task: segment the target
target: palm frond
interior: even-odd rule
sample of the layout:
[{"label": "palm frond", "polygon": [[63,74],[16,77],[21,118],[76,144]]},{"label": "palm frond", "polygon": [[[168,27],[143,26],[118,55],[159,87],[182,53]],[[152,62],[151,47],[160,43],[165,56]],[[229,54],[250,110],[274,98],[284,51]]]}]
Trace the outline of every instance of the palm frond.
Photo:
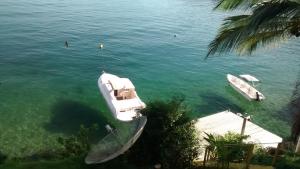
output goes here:
[{"label": "palm frond", "polygon": [[219,0],[216,5],[214,9],[229,10],[235,10],[233,9],[241,8],[248,9],[252,7],[256,4],[260,2],[263,2],[263,0]]},{"label": "palm frond", "polygon": [[210,43],[209,48],[208,55],[207,53],[206,59],[209,55],[213,55],[218,52],[219,53],[230,52],[234,50],[239,54],[251,54],[257,47],[261,46],[265,46],[284,41],[292,36],[290,32],[290,27],[291,23],[287,22],[279,22],[281,21],[261,25],[260,29],[256,30],[257,31],[252,31],[252,29],[248,29],[249,17],[244,17],[241,22],[234,21],[224,24],[219,33],[214,40]]},{"label": "palm frond", "polygon": [[217,52],[227,52],[232,50],[236,48],[237,43],[239,42],[241,37],[242,37],[246,30],[246,27],[249,21],[249,19],[248,21],[249,15],[237,15],[239,16],[228,17],[223,24],[219,30],[219,32],[215,39],[209,44],[209,50],[206,59],[209,55],[213,55]]},{"label": "palm frond", "polygon": [[247,15],[239,15],[226,18],[214,40],[209,44],[209,50],[206,57],[213,55],[217,53],[230,52],[234,50],[239,54],[250,54],[260,46],[266,46],[271,44],[275,42],[280,42],[289,38],[293,36],[300,37],[300,3],[296,2],[300,0],[291,1],[287,0],[276,0],[272,1],[266,1],[252,7],[254,13]]},{"label": "palm frond", "polygon": [[237,49],[236,49],[239,54],[250,54],[257,49],[258,46],[265,46],[269,45],[273,43],[278,43],[287,40],[287,39],[289,36],[290,35],[284,32],[286,31],[282,30],[278,30],[274,31],[258,33],[251,35],[241,40],[241,42],[239,42]]},{"label": "palm frond", "polygon": [[271,21],[274,20],[285,18],[283,19],[288,22],[289,21],[299,19],[300,15],[300,3],[289,1],[271,1],[269,2],[265,2],[253,8],[253,13],[251,16],[251,21],[249,24],[249,28],[256,29],[258,29],[261,24],[269,22],[273,22]]}]

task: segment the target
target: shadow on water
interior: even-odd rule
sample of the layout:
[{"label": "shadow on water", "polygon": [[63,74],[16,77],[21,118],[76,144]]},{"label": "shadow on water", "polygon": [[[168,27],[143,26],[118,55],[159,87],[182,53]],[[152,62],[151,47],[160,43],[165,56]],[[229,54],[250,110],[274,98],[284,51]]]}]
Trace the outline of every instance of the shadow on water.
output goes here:
[{"label": "shadow on water", "polygon": [[89,127],[93,125],[94,124],[98,124],[99,128],[97,132],[97,137],[102,137],[106,134],[105,127],[104,127],[107,123],[107,119],[101,115],[103,113],[93,108],[92,108],[87,105],[77,101],[61,99],[62,100],[59,100],[51,107],[52,117],[49,123],[45,125],[45,127],[48,131],[53,132],[66,134],[68,135],[75,134],[79,131],[80,125],[84,125],[85,127]]},{"label": "shadow on water", "polygon": [[81,86],[78,86],[74,87],[75,92],[79,94],[83,94],[84,92],[84,88]]},{"label": "shadow on water", "polygon": [[283,107],[279,110],[274,113],[275,116],[277,116],[277,118],[287,122],[291,122],[293,121],[293,117],[296,111],[295,110],[295,109],[291,103],[289,103]]},{"label": "shadow on water", "polygon": [[83,87],[81,86],[74,86],[72,89],[74,90],[64,90],[58,91],[62,94],[60,95],[67,96],[71,94],[76,93],[82,95],[84,95],[85,91]]},{"label": "shadow on water", "polygon": [[299,116],[298,114],[300,111],[300,81],[299,79],[295,85],[293,92],[291,93],[291,97],[289,102],[276,113],[277,114],[279,115],[279,118],[283,119],[288,122],[293,122],[297,119],[295,119],[296,115],[297,117]]},{"label": "shadow on water", "polygon": [[201,96],[202,103],[198,105],[197,104],[197,109],[199,112],[203,112],[205,114],[201,114],[201,116],[219,112],[226,110],[230,110],[229,109],[234,112],[244,112],[244,109],[234,102],[228,98],[225,97],[212,92],[207,92],[205,93],[201,93],[200,98]]}]

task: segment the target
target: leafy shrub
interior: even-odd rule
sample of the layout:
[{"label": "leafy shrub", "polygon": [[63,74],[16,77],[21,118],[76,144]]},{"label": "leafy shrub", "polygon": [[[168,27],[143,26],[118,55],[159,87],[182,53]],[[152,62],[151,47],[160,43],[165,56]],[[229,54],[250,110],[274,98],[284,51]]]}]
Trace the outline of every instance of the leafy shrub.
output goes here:
[{"label": "leafy shrub", "polygon": [[157,164],[157,163],[161,164],[163,169],[187,169],[193,167],[193,161],[198,155],[199,145],[199,141],[197,138],[194,122],[190,120],[187,116],[188,111],[183,104],[183,97],[175,97],[169,101],[153,101],[147,104],[147,109],[142,110],[142,114],[147,116],[148,120],[143,133],[136,143],[127,154],[130,161],[138,165],[142,165],[144,166]]},{"label": "leafy shrub", "polygon": [[248,136],[238,134],[230,132],[229,132],[224,135],[225,136],[220,135],[216,135],[205,133],[207,137],[203,138],[209,143],[209,149],[212,153],[214,157],[218,160],[218,162],[222,163],[222,168],[224,168],[226,163],[226,168],[230,167],[229,166],[229,162],[240,161],[244,159],[247,152],[250,146],[244,143],[243,142],[244,139],[248,138]]},{"label": "leafy shrub", "polygon": [[273,152],[271,155],[270,149],[263,148],[259,146],[256,146],[254,152],[253,156],[251,160],[252,165],[253,164],[270,165],[271,165],[273,158]]},{"label": "leafy shrub", "polygon": [[67,157],[73,157],[83,155],[87,153],[90,148],[90,144],[89,139],[90,134],[95,131],[98,130],[98,125],[94,124],[93,126],[88,128],[81,125],[77,135],[73,135],[66,138],[60,137],[56,140],[63,146],[62,155],[62,156]]},{"label": "leafy shrub", "polygon": [[290,152],[285,154],[284,155],[284,156],[277,161],[275,167],[277,169],[300,169],[300,155],[295,154],[295,153]]}]

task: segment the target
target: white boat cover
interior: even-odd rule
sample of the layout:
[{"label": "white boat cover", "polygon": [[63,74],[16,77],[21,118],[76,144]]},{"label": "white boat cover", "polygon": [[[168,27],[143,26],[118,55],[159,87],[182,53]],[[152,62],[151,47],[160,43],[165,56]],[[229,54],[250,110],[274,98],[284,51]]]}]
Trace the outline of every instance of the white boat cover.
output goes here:
[{"label": "white boat cover", "polygon": [[113,104],[117,112],[116,115],[118,119],[124,121],[128,121],[132,120],[133,117],[135,117],[139,115],[140,114],[136,112],[135,109],[143,109],[145,105],[142,103],[141,103],[139,99],[135,98],[134,99],[120,100],[112,100],[112,104]]},{"label": "white boat cover", "polygon": [[259,80],[255,77],[251,75],[247,74],[242,74],[244,75],[239,75],[239,76],[247,81],[252,82],[259,82]]},{"label": "white boat cover", "polygon": [[142,106],[144,106],[140,101],[138,98],[133,98],[135,99],[118,100],[112,100],[113,104],[117,110],[118,111],[127,111],[133,109],[140,109],[145,108]]},{"label": "white boat cover", "polygon": [[114,90],[127,89],[133,89],[135,88],[131,81],[127,78],[113,78],[109,79],[109,81],[112,86]]}]

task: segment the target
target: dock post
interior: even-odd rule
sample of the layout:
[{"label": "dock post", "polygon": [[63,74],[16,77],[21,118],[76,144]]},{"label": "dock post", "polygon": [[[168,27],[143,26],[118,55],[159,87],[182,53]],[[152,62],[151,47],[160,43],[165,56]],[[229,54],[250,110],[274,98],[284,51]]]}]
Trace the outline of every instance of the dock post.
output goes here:
[{"label": "dock post", "polygon": [[243,117],[243,122],[241,132],[242,137],[243,136],[245,131],[246,124],[247,120],[247,118]]},{"label": "dock post", "polygon": [[298,137],[297,145],[296,146],[295,153],[300,154],[300,137]]},{"label": "dock post", "polygon": [[281,143],[278,143],[275,153],[275,154],[272,161],[272,166],[274,166],[277,159],[278,154],[281,147]]},{"label": "dock post", "polygon": [[208,148],[206,146],[205,151],[203,165],[203,167],[205,167],[207,159],[208,153]]},{"label": "dock post", "polygon": [[250,147],[248,147],[248,151],[246,159],[246,167],[244,168],[249,169],[250,167],[250,162],[253,156],[254,144],[247,145]]}]

